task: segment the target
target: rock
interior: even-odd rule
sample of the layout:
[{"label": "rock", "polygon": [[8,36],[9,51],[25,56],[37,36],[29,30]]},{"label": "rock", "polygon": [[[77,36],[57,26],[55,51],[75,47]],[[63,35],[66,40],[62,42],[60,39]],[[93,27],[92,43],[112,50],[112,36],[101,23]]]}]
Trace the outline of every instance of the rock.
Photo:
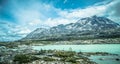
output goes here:
[{"label": "rock", "polygon": [[117,61],[120,61],[120,59],[118,58],[114,59]]}]

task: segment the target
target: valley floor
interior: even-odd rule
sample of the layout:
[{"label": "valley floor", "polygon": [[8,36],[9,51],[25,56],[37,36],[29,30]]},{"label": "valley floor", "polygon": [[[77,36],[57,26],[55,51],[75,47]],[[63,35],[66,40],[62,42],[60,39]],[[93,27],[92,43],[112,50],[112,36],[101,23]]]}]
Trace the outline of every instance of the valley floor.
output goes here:
[{"label": "valley floor", "polygon": [[79,40],[72,40],[58,41],[47,41],[35,40],[31,40],[21,42],[24,44],[33,45],[50,45],[48,44],[55,45],[75,45],[88,44],[120,44],[120,38],[103,38],[101,39],[93,39]]},{"label": "valley floor", "polygon": [[[68,50],[69,51],[61,50],[46,50],[40,49],[42,50],[36,50],[31,47],[32,46],[24,45],[19,45],[18,47],[10,48],[4,47],[6,46],[1,46],[0,49],[0,64],[97,64],[97,63],[93,61],[88,57],[93,56],[97,56],[95,55],[100,56],[118,56],[118,54],[113,54],[105,52],[83,52],[79,51],[79,52],[72,51],[72,49]],[[99,58],[99,60],[107,60],[110,58]],[[120,58],[112,58],[113,60],[120,61]]]}]

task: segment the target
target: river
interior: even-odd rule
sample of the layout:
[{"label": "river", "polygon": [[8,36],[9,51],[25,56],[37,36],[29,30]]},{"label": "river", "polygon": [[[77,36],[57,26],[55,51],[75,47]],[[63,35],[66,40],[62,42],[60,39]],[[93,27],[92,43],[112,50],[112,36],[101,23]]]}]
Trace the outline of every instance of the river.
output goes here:
[{"label": "river", "polygon": [[[89,45],[51,45],[37,46],[33,46],[32,45],[33,49],[38,50],[44,49],[45,50],[51,50],[49,49],[54,50],[56,49],[57,50],[66,50],[66,51],[70,50],[78,52],[82,51],[80,52],[106,52],[114,54],[118,54],[119,56],[118,58],[120,58],[120,48],[120,44],[91,44]],[[120,62],[120,61],[115,61],[114,58],[118,57],[116,56],[92,56],[89,58],[93,61],[97,62],[99,64],[119,64]],[[99,60],[99,58],[111,58],[108,60]]]}]

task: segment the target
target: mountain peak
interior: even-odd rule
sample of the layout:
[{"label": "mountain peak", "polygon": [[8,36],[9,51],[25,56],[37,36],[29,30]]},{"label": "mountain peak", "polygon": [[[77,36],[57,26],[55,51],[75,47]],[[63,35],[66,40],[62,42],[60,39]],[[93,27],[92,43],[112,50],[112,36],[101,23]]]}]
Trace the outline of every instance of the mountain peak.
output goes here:
[{"label": "mountain peak", "polygon": [[[87,32],[90,31],[102,31],[112,29],[118,28],[119,24],[118,24],[107,18],[103,17],[99,17],[95,15],[95,16],[83,18],[79,20],[75,23],[66,24],[66,25],[61,24],[57,26],[52,27],[48,29],[43,29],[39,28],[32,32],[24,38],[27,39],[39,39],[43,38],[41,39],[48,38],[53,38],[53,36],[57,36],[54,38],[58,38],[64,35],[70,34],[73,33],[77,33],[87,31]],[[67,35],[66,37],[68,37]]]},{"label": "mountain peak", "polygon": [[93,15],[92,18],[97,18],[98,16],[97,15]]},{"label": "mountain peak", "polygon": [[77,21],[77,23],[78,23],[82,26],[87,27],[91,27],[92,29],[96,27],[97,28],[102,29],[106,29],[115,28],[119,26],[120,25],[107,18],[103,17],[99,17],[95,15],[94,16],[85,18],[83,18]]}]

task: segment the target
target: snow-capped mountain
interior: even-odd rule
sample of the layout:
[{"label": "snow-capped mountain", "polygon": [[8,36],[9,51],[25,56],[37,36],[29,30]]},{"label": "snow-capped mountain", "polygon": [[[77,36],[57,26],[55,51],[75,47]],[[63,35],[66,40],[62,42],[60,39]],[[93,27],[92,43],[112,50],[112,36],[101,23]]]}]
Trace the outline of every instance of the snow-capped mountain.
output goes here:
[{"label": "snow-capped mountain", "polygon": [[99,30],[97,29],[104,30],[114,28],[119,27],[119,24],[116,23],[112,21],[111,20],[104,17],[101,17],[93,16],[91,17],[83,18],[79,20],[75,23],[71,25],[65,25],[70,27],[71,26],[73,30],[79,30],[77,31],[88,30]]},{"label": "snow-capped mountain", "polygon": [[[23,39],[23,40],[30,39],[38,39],[42,40],[47,39],[51,39],[55,38],[55,39],[64,37],[68,37],[68,36],[65,36],[69,34],[69,35],[75,34],[73,35],[74,37],[76,33],[77,34],[89,32],[93,31],[93,32],[97,31],[95,32],[99,31],[103,31],[112,29],[116,29],[116,28],[120,27],[120,25],[107,18],[103,17],[92,16],[92,17],[83,18],[79,20],[75,23],[65,24],[67,25],[60,24],[60,25],[49,28],[50,29],[39,28],[29,34],[24,38]],[[70,35],[69,38],[70,37],[71,37]]]}]

